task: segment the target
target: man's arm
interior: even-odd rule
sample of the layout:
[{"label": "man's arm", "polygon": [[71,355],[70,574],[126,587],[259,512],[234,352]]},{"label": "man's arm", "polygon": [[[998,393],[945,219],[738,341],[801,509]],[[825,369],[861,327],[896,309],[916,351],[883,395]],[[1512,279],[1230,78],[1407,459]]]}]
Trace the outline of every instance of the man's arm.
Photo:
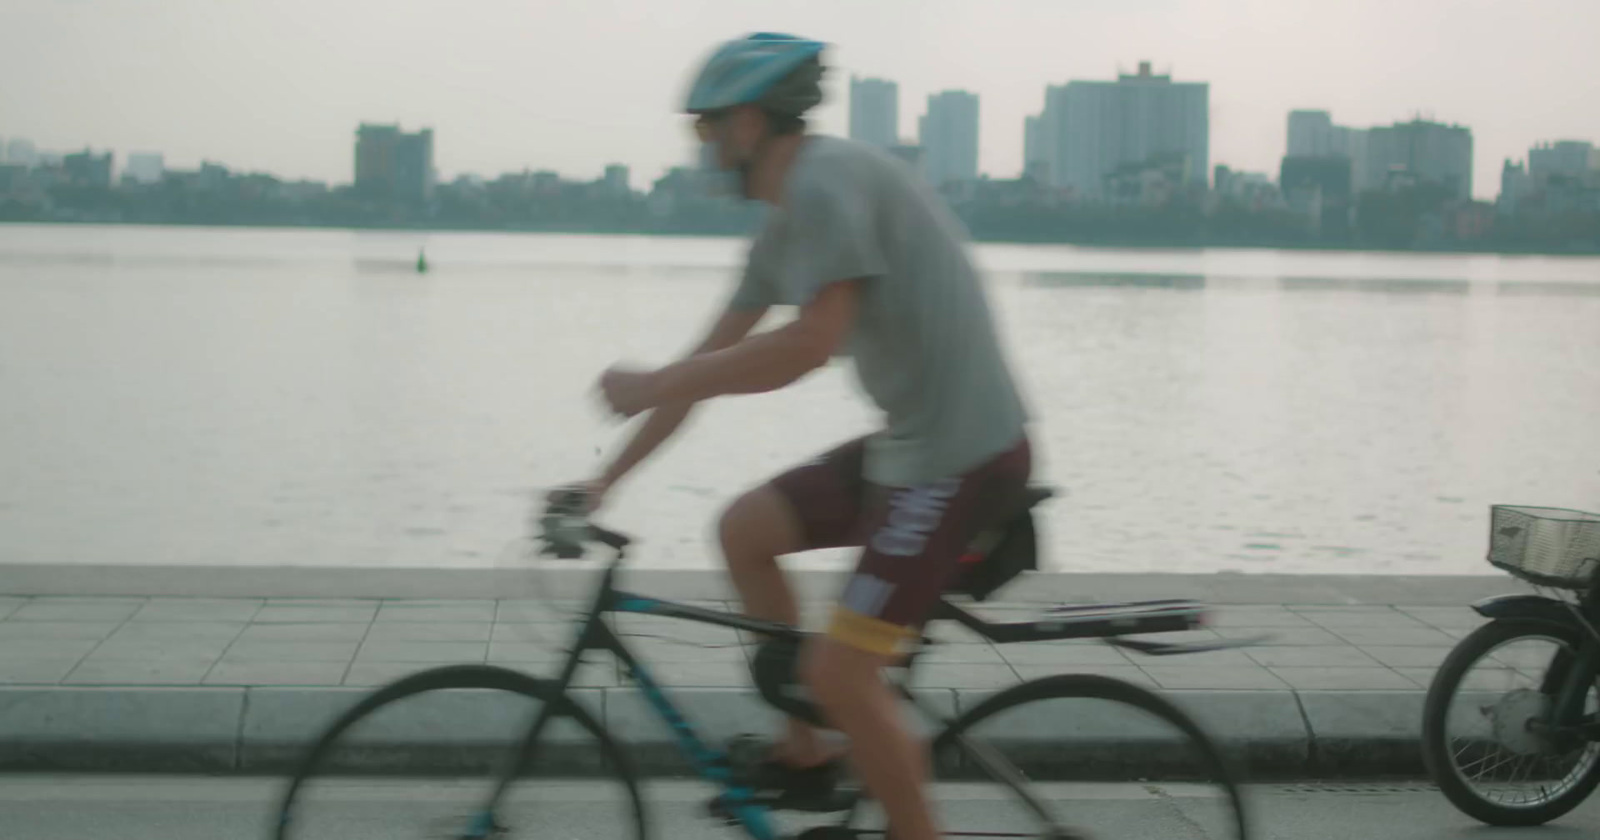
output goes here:
[{"label": "man's arm", "polygon": [[741,394],[768,391],[783,387],[825,364],[847,339],[857,317],[861,288],[870,280],[888,275],[888,266],[880,244],[869,192],[862,188],[853,167],[831,164],[796,186],[786,198],[784,270],[771,275],[780,301],[802,305],[798,319],[785,327],[744,340],[733,347],[691,358],[657,372],[644,403],[659,404],[680,400],[700,400],[724,394]]},{"label": "man's arm", "polygon": [[748,394],[778,389],[823,366],[845,341],[855,321],[858,305],[858,279],[827,284],[801,311],[798,319],[785,326],[739,342],[727,348],[692,356],[658,371],[660,389],[655,401],[662,406],[694,402],[725,394]]},{"label": "man's arm", "polygon": [[[677,400],[663,403],[652,412],[615,460],[606,468],[599,480],[605,487],[609,487],[648,457],[664,442],[674,434],[688,416],[694,404],[695,400]],[[730,307],[724,310],[700,344],[689,353],[687,358],[691,359],[702,354],[713,353],[736,344],[749,333],[765,314],[767,308],[749,309],[735,309]]]}]

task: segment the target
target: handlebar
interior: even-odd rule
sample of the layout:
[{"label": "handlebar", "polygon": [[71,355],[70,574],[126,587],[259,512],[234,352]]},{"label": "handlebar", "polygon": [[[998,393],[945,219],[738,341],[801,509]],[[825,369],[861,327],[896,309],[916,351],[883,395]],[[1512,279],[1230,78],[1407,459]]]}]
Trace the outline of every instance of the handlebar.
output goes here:
[{"label": "handlebar", "polygon": [[623,551],[633,541],[625,535],[591,523],[589,527],[592,535],[595,540],[617,551]]},{"label": "handlebar", "polygon": [[582,488],[567,487],[556,490],[549,495],[544,511],[538,518],[538,539],[544,544],[539,555],[556,557],[560,559],[578,559],[584,555],[586,542],[598,542],[614,550],[620,556],[632,541],[626,535],[594,524],[587,519],[591,500]]}]

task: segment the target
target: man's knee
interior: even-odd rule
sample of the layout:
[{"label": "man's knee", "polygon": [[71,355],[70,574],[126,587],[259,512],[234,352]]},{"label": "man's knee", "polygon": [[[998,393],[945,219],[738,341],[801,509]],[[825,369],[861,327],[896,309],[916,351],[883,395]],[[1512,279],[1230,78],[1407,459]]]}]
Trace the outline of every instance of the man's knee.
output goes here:
[{"label": "man's knee", "polygon": [[764,485],[737,497],[723,512],[718,523],[718,536],[725,558],[730,565],[769,562],[778,556],[802,550],[801,539],[794,515],[786,499],[772,485]]},{"label": "man's knee", "polygon": [[815,698],[826,710],[848,709],[872,702],[876,699],[874,690],[883,691],[880,673],[888,657],[856,648],[835,639],[824,636],[815,638],[806,644],[800,667],[800,677]]}]

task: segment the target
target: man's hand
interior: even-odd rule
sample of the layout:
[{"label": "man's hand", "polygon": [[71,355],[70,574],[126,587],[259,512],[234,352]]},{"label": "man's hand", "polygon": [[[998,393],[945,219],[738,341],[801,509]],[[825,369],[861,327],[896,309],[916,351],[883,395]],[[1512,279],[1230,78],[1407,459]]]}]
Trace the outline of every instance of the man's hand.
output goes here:
[{"label": "man's hand", "polygon": [[555,500],[565,493],[573,491],[579,492],[585,500],[585,513],[593,513],[603,506],[607,494],[611,487],[612,481],[606,475],[565,485],[550,490],[546,495],[547,504]]},{"label": "man's hand", "polygon": [[598,385],[604,399],[610,409],[623,417],[630,418],[640,413],[658,406],[662,390],[657,371],[634,370],[621,367],[613,367],[606,370],[600,378]]}]

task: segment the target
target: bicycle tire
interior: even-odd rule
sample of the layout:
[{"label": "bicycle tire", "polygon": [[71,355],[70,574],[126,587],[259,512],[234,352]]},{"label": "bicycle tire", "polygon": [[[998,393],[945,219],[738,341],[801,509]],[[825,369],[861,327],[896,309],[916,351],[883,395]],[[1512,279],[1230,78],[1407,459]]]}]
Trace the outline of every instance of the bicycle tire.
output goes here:
[{"label": "bicycle tire", "polygon": [[1245,799],[1240,789],[1239,776],[1232,763],[1217,747],[1212,738],[1185,712],[1153,691],[1119,679],[1090,674],[1064,674],[1035,679],[1008,688],[988,698],[950,722],[934,739],[931,750],[935,758],[960,748],[957,739],[986,720],[1026,704],[1050,700],[1098,700],[1131,706],[1168,724],[1183,734],[1195,748],[1195,754],[1209,780],[1222,788],[1232,817],[1231,822],[1238,840],[1249,840],[1250,820]]},{"label": "bicycle tire", "polygon": [[1489,825],[1504,826],[1535,826],[1560,817],[1579,805],[1600,785],[1600,760],[1593,761],[1582,777],[1565,792],[1542,804],[1530,806],[1511,806],[1488,801],[1474,791],[1457,765],[1447,730],[1450,705],[1470,667],[1498,647],[1520,638],[1552,638],[1569,646],[1567,650],[1576,650],[1583,640],[1579,630],[1557,624],[1519,619],[1500,619],[1481,626],[1459,642],[1436,671],[1425,699],[1423,729],[1423,757],[1432,779],[1449,801],[1463,813]]},{"label": "bicycle tire", "polygon": [[278,818],[273,828],[273,840],[294,840],[296,800],[308,781],[316,774],[344,734],[359,722],[388,705],[432,691],[471,689],[511,692],[541,703],[554,703],[554,715],[574,721],[596,740],[606,767],[615,772],[632,804],[633,840],[649,840],[647,813],[639,791],[637,771],[627,753],[621,750],[602,724],[566,694],[557,692],[555,682],[499,667],[484,665],[451,665],[420,671],[375,690],[329,725],[303,754],[278,803]]}]

